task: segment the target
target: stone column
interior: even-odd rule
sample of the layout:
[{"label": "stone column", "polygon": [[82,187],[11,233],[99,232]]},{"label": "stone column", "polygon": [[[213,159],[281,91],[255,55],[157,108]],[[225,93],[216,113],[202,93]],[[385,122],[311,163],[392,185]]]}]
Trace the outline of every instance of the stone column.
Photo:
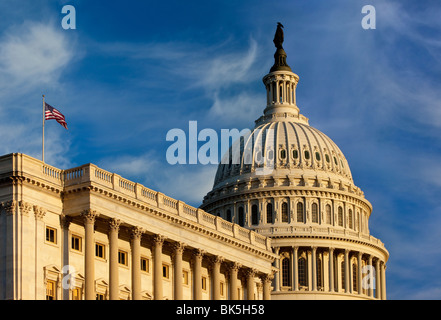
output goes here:
[{"label": "stone column", "polygon": [[273,277],[273,275],[268,274],[264,274],[260,276],[262,282],[263,290],[263,300],[271,300],[271,284]]},{"label": "stone column", "polygon": [[193,286],[194,294],[194,300],[202,300],[202,260],[204,252],[200,249],[195,249],[193,253],[193,278],[194,288]]},{"label": "stone column", "polygon": [[293,251],[292,268],[292,276],[293,282],[292,289],[293,291],[297,291],[299,290],[298,277],[298,246],[294,246],[293,248],[292,246]]},{"label": "stone column", "polygon": [[42,208],[37,206],[33,206],[35,218],[35,280],[35,300],[45,300],[45,292],[46,288],[41,286],[44,282],[44,277],[42,261],[41,256],[41,251],[43,247],[44,239],[44,224],[43,219],[46,213],[46,210]]},{"label": "stone column", "polygon": [[358,255],[358,268],[357,281],[358,293],[361,295],[363,293],[362,282],[362,252],[359,252]]},{"label": "stone column", "polygon": [[180,242],[175,242],[173,245],[173,253],[172,255],[174,267],[174,300],[183,300],[183,283],[182,262],[182,257],[185,246],[186,245]]},{"label": "stone column", "polygon": [[334,290],[334,248],[329,248],[329,290],[330,292],[334,292],[335,288]]},{"label": "stone column", "polygon": [[155,235],[153,239],[154,246],[153,251],[153,258],[154,262],[153,271],[153,295],[154,300],[163,300],[163,285],[162,280],[163,276],[162,267],[162,247],[165,240],[165,237],[161,235]]},{"label": "stone column", "polygon": [[96,300],[95,283],[95,267],[94,263],[95,257],[95,251],[94,228],[95,220],[98,214],[95,210],[87,209],[82,212],[81,214],[84,220],[85,232],[85,300]]},{"label": "stone column", "polygon": [[118,237],[119,227],[122,222],[118,219],[111,219],[108,221],[109,227],[109,262],[109,300],[119,300],[119,276],[118,253]]},{"label": "stone column", "polygon": [[[372,275],[374,278],[374,284],[372,285],[371,283],[369,290],[369,295],[370,297],[374,297],[373,290],[373,285],[374,286],[376,291],[376,295],[375,298],[380,299],[381,299],[380,280],[380,260],[378,259],[376,259],[375,269],[375,273],[374,275],[370,274],[372,280]],[[373,267],[372,262],[372,257],[371,255],[369,261],[371,266]]]},{"label": "stone column", "polygon": [[316,255],[317,253],[317,247],[312,247],[312,289],[313,291],[317,291],[317,259]]},{"label": "stone column", "polygon": [[[62,228],[62,254],[61,265],[64,266],[70,266],[69,259],[70,242],[69,239],[70,239],[69,234],[69,228],[72,221],[72,217],[63,215],[61,215],[60,218],[60,224]],[[71,290],[70,285],[69,286],[65,286],[67,287],[62,286],[63,294],[63,300],[68,300],[70,299],[69,294],[70,288]],[[69,268],[63,275],[63,277],[65,273],[69,273],[71,272],[70,267]]]},{"label": "stone column", "polygon": [[274,278],[274,290],[276,291],[280,291],[280,279],[281,275],[280,264],[279,250],[281,249],[279,247],[275,247],[274,249],[274,253],[278,256],[275,260],[274,263],[275,268],[277,269],[277,273]]},{"label": "stone column", "polygon": [[344,260],[344,272],[345,280],[344,278],[345,288],[345,292],[347,293],[351,292],[348,290],[350,289],[349,286],[350,275],[349,270],[349,249],[345,249]]},{"label": "stone column", "polygon": [[256,272],[256,270],[252,269],[250,269],[246,271],[247,290],[247,300],[254,300],[254,287],[255,287],[254,283],[254,279]]},{"label": "stone column", "polygon": [[386,277],[385,273],[386,267],[384,262],[382,262],[380,267],[381,269],[381,298],[382,300],[386,300]]},{"label": "stone column", "polygon": [[238,263],[235,262],[231,264],[230,263],[229,270],[230,276],[229,274],[230,282],[230,300],[238,300],[237,289],[237,280],[238,270],[240,269],[241,265]]},{"label": "stone column", "polygon": [[211,259],[212,265],[212,270],[213,294],[212,296],[213,300],[220,300],[221,297],[220,292],[220,266],[224,259],[220,256],[216,256]]},{"label": "stone column", "polygon": [[141,300],[141,256],[140,252],[141,246],[141,240],[143,232],[143,229],[139,227],[133,227],[131,231],[131,240],[132,262],[131,268],[132,272],[132,300]]}]

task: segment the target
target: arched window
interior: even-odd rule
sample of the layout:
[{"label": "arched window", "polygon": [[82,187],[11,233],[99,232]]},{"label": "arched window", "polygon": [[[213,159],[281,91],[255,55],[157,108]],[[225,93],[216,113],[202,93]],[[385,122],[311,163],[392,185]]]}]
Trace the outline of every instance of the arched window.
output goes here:
[{"label": "arched window", "polygon": [[312,206],[312,221],[313,223],[317,223],[319,222],[318,219],[318,205],[315,203],[313,203]]},{"label": "arched window", "polygon": [[227,221],[231,222],[232,220],[231,211],[229,208],[226,213],[226,217]]},{"label": "arched window", "polygon": [[273,207],[271,203],[268,203],[266,207],[266,215],[267,223],[274,223],[273,218]]},{"label": "arched window", "polygon": [[299,153],[298,155],[298,150],[294,149],[292,151],[292,156],[294,159],[298,159]]},{"label": "arched window", "polygon": [[252,207],[252,223],[253,225],[257,225],[258,223],[258,207],[255,203]]},{"label": "arched window", "polygon": [[303,204],[302,202],[298,202],[297,205],[297,222],[301,222],[305,221],[303,219],[304,214],[302,213],[304,213]]},{"label": "arched window", "polygon": [[308,285],[307,278],[307,276],[306,259],[302,257],[298,260],[298,277],[299,285],[305,287]]},{"label": "arched window", "polygon": [[343,211],[342,207],[338,207],[338,226],[343,226]]},{"label": "arched window", "polygon": [[284,258],[282,261],[282,286],[289,286],[290,284],[290,259],[288,258]]},{"label": "arched window", "polygon": [[320,256],[319,258],[318,256],[316,260],[317,266],[316,265],[317,279],[317,288],[321,288],[323,286],[322,277],[322,264]]},{"label": "arched window", "polygon": [[239,207],[238,212],[238,221],[239,225],[243,227],[245,223],[244,210],[244,208],[243,207]]},{"label": "arched window", "polygon": [[281,207],[282,215],[282,222],[289,222],[288,211],[288,204],[285,202],[283,202]]},{"label": "arched window", "polygon": [[326,223],[328,224],[332,224],[332,220],[331,207],[328,203],[326,206]]},{"label": "arched window", "polygon": [[353,220],[352,209],[350,209],[348,210],[349,228],[352,229],[353,229]]},{"label": "arched window", "polygon": [[352,278],[353,284],[353,292],[357,292],[358,291],[357,274],[357,266],[355,262],[354,262],[352,266],[352,270],[353,280]]},{"label": "arched window", "polygon": [[286,150],[282,149],[281,151],[280,149],[280,158],[284,160],[286,157]]}]

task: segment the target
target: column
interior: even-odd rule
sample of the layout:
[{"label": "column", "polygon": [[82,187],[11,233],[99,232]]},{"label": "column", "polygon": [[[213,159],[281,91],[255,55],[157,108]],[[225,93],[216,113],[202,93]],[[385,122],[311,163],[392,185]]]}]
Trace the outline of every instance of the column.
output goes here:
[{"label": "column", "polygon": [[317,291],[317,258],[316,260],[317,247],[312,247],[312,289],[313,291]]},{"label": "column", "polygon": [[271,274],[264,274],[260,276],[262,282],[263,290],[263,300],[271,300],[271,284],[273,277],[273,275]]},{"label": "column", "polygon": [[373,268],[373,258],[371,254],[369,257],[368,264],[370,269],[369,273],[370,281],[369,279],[368,293],[369,297],[374,297],[373,291],[374,287],[376,291],[376,295],[378,299],[381,299],[381,296],[379,288],[379,280],[380,282],[379,275],[379,260],[377,259],[375,270],[375,274],[372,274]]},{"label": "column", "polygon": [[193,286],[194,294],[194,300],[202,300],[202,260],[204,252],[200,249],[195,249],[193,253],[193,278],[194,288]]},{"label": "column", "polygon": [[330,292],[334,292],[335,288],[334,290],[334,248],[329,248],[329,290]]},{"label": "column", "polygon": [[173,248],[174,280],[174,300],[183,300],[183,283],[182,262],[182,257],[185,246],[186,245],[180,242],[176,242],[173,244]]},{"label": "column", "polygon": [[[45,209],[34,205],[35,225],[35,300],[45,300],[45,292],[46,288],[44,286],[43,288],[44,278],[43,268],[41,256],[41,251],[43,247],[44,239],[44,224],[43,219],[46,213]],[[4,299],[8,298],[6,295]]]},{"label": "column", "polygon": [[220,292],[220,266],[224,259],[220,256],[216,256],[211,259],[212,265],[212,288],[213,292],[212,297],[213,300],[220,300],[221,297]]},{"label": "column", "polygon": [[141,260],[141,256],[140,252],[141,248],[141,240],[143,232],[143,229],[139,227],[133,227],[131,231],[131,245],[132,261],[131,265],[132,275],[132,300],[141,300],[141,265],[140,267]]},{"label": "column", "polygon": [[381,300],[386,300],[386,264],[383,262],[380,267],[381,269]]},{"label": "column", "polygon": [[344,278],[345,288],[345,292],[348,293],[349,293],[349,283],[350,278],[349,267],[349,249],[345,249],[344,260],[344,272],[345,280]]},{"label": "column", "polygon": [[230,276],[229,274],[230,282],[230,300],[236,300],[238,299],[237,290],[237,280],[238,270],[240,269],[241,265],[238,263],[234,262],[229,266],[229,270]]},{"label": "column", "polygon": [[362,252],[359,252],[358,255],[358,268],[357,281],[358,293],[361,295],[363,293],[362,282]]},{"label": "column", "polygon": [[109,235],[109,295],[109,300],[119,300],[119,277],[118,254],[118,237],[119,227],[122,222],[118,219],[111,219],[108,221],[109,231],[108,229]]},{"label": "column", "polygon": [[255,287],[254,283],[254,279],[256,272],[257,271],[253,269],[249,269],[246,271],[247,287],[247,300],[254,300],[254,287]]},{"label": "column", "polygon": [[[274,265],[277,270],[277,273],[274,278],[274,283],[275,291],[280,291],[280,279],[281,275],[280,264],[280,258],[281,257],[277,257],[274,262]],[[274,253],[278,256],[280,248],[279,247],[275,247],[274,249]]]},{"label": "column", "polygon": [[380,264],[380,259],[376,259],[378,260],[375,263],[375,285],[376,297],[377,299],[381,299],[381,289]]},{"label": "column", "polygon": [[293,246],[295,247],[292,247],[293,252],[292,259],[292,277],[293,281],[292,288],[293,291],[297,291],[299,290],[298,283],[298,246]]},{"label": "column", "polygon": [[94,228],[95,220],[98,215],[96,211],[90,209],[86,209],[81,214],[84,220],[85,232],[85,300],[96,300],[95,285],[95,267],[94,263],[95,257],[95,251]]},{"label": "column", "polygon": [[164,236],[158,234],[153,237],[153,259],[154,263],[153,270],[153,300],[163,300],[163,287],[162,280],[163,276],[162,267],[162,247],[165,240]]}]

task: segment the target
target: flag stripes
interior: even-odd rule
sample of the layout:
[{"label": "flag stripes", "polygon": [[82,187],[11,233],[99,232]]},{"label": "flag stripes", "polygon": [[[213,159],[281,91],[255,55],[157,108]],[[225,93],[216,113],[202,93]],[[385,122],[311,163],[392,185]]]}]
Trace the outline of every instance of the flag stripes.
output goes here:
[{"label": "flag stripes", "polygon": [[67,124],[65,120],[65,116],[63,114],[53,107],[46,103],[45,104],[45,120],[50,120],[54,119],[66,129],[68,129],[67,126]]}]

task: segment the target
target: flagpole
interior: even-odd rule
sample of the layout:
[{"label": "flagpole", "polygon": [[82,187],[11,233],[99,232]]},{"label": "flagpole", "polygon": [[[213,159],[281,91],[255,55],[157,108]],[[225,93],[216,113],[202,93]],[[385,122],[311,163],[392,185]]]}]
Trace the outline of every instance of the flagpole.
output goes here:
[{"label": "flagpole", "polygon": [[43,105],[43,111],[42,128],[42,158],[43,164],[45,160],[44,155],[44,143],[45,123],[45,95],[42,95]]}]

